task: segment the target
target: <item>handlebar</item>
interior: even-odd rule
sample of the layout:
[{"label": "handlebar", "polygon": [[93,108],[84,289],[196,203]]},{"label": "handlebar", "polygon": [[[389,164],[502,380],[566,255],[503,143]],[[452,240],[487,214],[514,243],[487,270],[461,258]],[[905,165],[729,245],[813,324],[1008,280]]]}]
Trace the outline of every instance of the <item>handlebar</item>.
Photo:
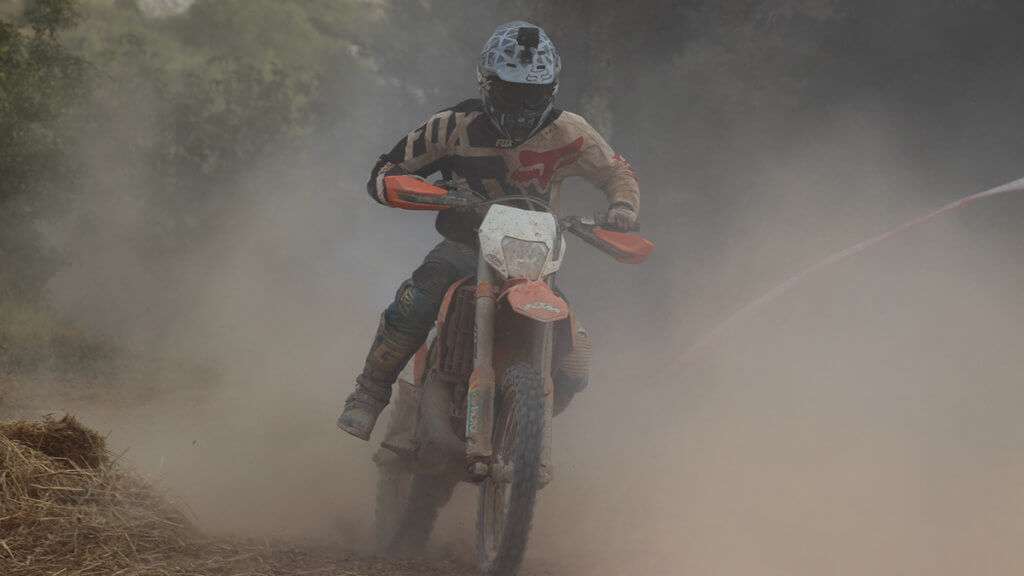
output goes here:
[{"label": "handlebar", "polygon": [[[448,191],[445,203],[452,208],[478,211],[491,205],[512,201],[519,201],[527,203],[533,208],[539,206],[546,212],[553,213],[549,204],[542,200],[533,196],[525,195],[508,195],[493,199],[487,198],[475,191],[451,181],[440,180],[432,184]],[[639,232],[639,223],[629,228],[622,228],[608,221],[605,216],[596,214],[590,218],[570,216],[559,219],[560,230],[571,230],[574,225],[596,226],[618,232]]]},{"label": "handlebar", "polygon": [[590,218],[584,218],[576,216],[563,217],[559,222],[562,229],[572,233],[584,241],[621,262],[637,264],[643,262],[653,252],[654,244],[642,236],[631,232],[638,230],[638,226],[628,231],[621,230],[609,224],[606,219],[600,217]]},{"label": "handlebar", "polygon": [[[472,189],[451,181],[438,181],[431,183],[417,177],[403,176],[385,177],[385,181],[395,178],[393,186],[389,184],[389,204],[416,210],[453,210],[474,212],[482,215],[489,206],[505,202],[524,202],[533,209],[552,213],[550,205],[541,199],[527,195],[511,195],[490,199]],[[639,226],[624,230],[607,221],[604,216],[596,215],[591,218],[572,216],[563,217],[558,220],[559,231],[569,231],[586,242],[622,262],[637,263],[644,261],[653,250],[654,244],[637,233]]]}]

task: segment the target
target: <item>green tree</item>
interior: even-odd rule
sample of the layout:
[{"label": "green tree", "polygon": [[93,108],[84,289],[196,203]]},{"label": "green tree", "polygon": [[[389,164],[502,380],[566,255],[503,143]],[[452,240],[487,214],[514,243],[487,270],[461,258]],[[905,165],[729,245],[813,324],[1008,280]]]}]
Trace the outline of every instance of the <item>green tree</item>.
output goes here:
[{"label": "green tree", "polygon": [[346,87],[370,84],[366,68],[356,59],[352,38],[358,37],[363,17],[360,2],[315,0],[198,0],[183,14],[166,18],[147,18],[133,6],[96,2],[88,4],[87,18],[74,34],[74,48],[100,70],[92,131],[98,135],[131,131],[118,142],[108,138],[90,138],[113,148],[105,156],[119,158],[129,178],[99,185],[144,188],[152,227],[141,243],[160,250],[186,250],[216,229],[218,220],[244,199],[235,197],[244,192],[237,179],[268,159],[309,150],[311,137],[320,132],[330,132],[351,108]]},{"label": "green tree", "polygon": [[74,177],[74,166],[64,154],[74,110],[86,98],[88,87],[88,67],[82,59],[68,52],[61,41],[61,33],[73,26],[79,17],[78,6],[73,0],[39,0],[29,3],[18,17],[0,19],[0,299],[37,299],[55,264],[55,258],[44,249],[38,228],[43,212],[55,204]]}]

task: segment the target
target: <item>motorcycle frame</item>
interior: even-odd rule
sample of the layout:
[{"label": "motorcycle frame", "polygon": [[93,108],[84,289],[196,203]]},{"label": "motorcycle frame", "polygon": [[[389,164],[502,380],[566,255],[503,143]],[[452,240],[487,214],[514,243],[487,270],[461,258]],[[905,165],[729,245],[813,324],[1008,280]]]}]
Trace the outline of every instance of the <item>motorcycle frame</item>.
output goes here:
[{"label": "motorcycle frame", "polygon": [[[555,251],[555,258],[545,264],[544,289],[554,298],[539,302],[549,317],[532,314],[528,305],[517,310],[532,321],[530,364],[540,370],[543,383],[545,407],[541,461],[541,482],[545,484],[551,479],[550,457],[552,429],[554,384],[551,373],[553,350],[553,327],[550,321],[570,316],[567,304],[551,292],[552,279],[560,264],[565,250],[560,230],[567,230],[622,262],[638,264],[646,260],[654,248],[653,243],[637,235],[608,229],[597,219],[570,217],[555,221],[555,243],[548,248]],[[474,360],[466,394],[465,450],[471,476],[477,480],[488,474],[503,474],[507,471],[492,470],[496,391],[495,348],[495,323],[499,291],[495,289],[495,279],[508,271],[494,269],[480,249],[478,258],[476,296],[474,315]],[[420,178],[407,175],[391,175],[384,178],[387,201],[392,206],[413,210],[444,210],[456,207],[479,207],[495,203],[470,190],[429,183]],[[526,196],[510,196],[505,199],[525,201],[532,204],[536,199]],[[534,221],[534,236],[539,238],[544,224]],[[527,300],[525,304],[536,304]]]}]

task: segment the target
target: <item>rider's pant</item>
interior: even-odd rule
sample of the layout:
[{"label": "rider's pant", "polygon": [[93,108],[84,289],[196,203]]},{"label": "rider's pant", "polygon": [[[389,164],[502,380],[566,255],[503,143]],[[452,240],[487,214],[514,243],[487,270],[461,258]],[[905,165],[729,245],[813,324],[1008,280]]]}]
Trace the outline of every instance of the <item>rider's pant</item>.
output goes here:
[{"label": "rider's pant", "polygon": [[448,240],[444,240],[434,247],[408,280],[403,282],[397,291],[394,300],[382,315],[381,323],[367,358],[360,382],[363,387],[385,402],[390,398],[389,390],[408,361],[423,344],[432,328],[444,297],[449,287],[461,278],[475,274],[478,259],[475,248]]}]

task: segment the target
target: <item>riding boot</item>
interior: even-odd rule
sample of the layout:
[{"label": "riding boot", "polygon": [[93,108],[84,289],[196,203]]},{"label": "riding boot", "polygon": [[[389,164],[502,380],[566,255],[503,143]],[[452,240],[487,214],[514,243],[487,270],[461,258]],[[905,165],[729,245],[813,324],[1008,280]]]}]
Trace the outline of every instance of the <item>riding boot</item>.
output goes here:
[{"label": "riding boot", "polygon": [[387,322],[386,315],[382,315],[378,330],[365,362],[363,370],[357,377],[355,389],[346,399],[344,409],[337,422],[339,428],[364,441],[369,439],[380,413],[390,401],[393,385],[404,366],[422,344],[422,338],[407,334],[397,330]]}]

